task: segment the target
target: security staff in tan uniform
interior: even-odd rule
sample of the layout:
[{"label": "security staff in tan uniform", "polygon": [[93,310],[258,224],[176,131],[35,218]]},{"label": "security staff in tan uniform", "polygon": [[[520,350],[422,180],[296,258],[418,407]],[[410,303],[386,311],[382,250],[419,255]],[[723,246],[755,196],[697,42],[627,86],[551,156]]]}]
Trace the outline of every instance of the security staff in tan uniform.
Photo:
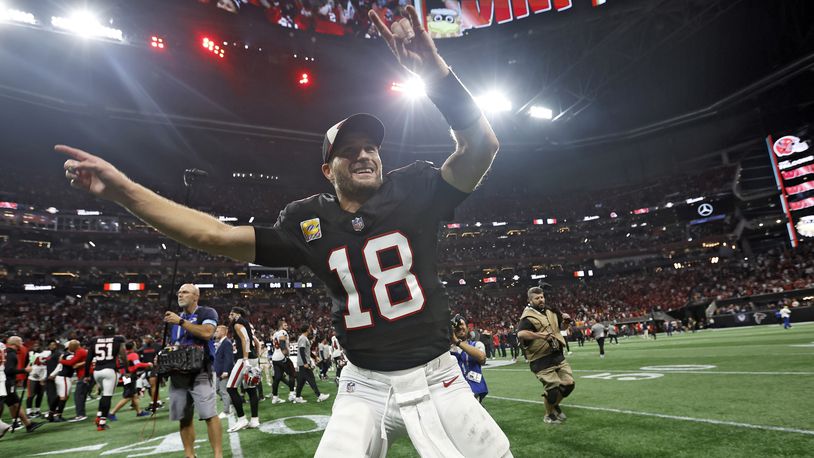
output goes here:
[{"label": "security staff in tan uniform", "polygon": [[558,404],[573,391],[575,384],[570,366],[565,360],[563,352],[565,341],[560,331],[570,326],[571,317],[554,308],[546,306],[544,290],[552,287],[546,283],[541,283],[540,287],[534,287],[527,290],[528,305],[524,310],[519,323],[517,335],[526,358],[529,362],[531,370],[545,386],[544,401],[546,410],[545,423],[560,423],[567,418]]}]

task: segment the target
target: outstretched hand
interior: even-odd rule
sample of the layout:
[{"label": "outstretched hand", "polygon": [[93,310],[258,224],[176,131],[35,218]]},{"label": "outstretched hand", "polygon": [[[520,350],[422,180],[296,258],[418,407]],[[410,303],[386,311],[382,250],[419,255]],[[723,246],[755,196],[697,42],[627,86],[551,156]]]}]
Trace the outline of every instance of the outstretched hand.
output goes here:
[{"label": "outstretched hand", "polygon": [[63,145],[55,145],[55,151],[66,155],[70,157],[64,164],[65,175],[72,187],[86,191],[95,196],[108,200],[121,203],[125,196],[125,188],[132,183],[124,174],[108,162],[98,157],[79,149]]},{"label": "outstretched hand", "polygon": [[409,71],[418,75],[427,83],[445,77],[449,72],[448,66],[438,52],[432,39],[424,28],[416,10],[412,5],[408,5],[406,9],[408,17],[393,23],[389,29],[380,16],[372,8],[369,12],[369,17],[388,46],[395,56],[399,63]]}]

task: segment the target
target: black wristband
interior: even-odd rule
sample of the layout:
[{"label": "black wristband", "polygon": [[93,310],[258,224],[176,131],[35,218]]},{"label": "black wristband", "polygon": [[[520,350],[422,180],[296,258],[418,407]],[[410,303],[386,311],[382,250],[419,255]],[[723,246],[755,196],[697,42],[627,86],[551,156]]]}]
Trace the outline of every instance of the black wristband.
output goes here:
[{"label": "black wristband", "polygon": [[482,117],[482,112],[472,96],[451,69],[447,76],[427,86],[427,95],[443,115],[452,129],[456,131],[464,130],[475,124]]},{"label": "black wristband", "polygon": [[186,320],[182,318],[181,318],[178,323],[179,327],[183,328],[183,325]]}]

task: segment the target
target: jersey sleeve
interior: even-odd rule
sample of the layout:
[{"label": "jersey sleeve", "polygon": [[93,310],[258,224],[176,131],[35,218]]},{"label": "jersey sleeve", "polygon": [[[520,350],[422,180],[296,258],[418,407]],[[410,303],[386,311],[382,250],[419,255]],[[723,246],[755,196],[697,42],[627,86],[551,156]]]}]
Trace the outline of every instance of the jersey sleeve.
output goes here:
[{"label": "jersey sleeve", "polygon": [[303,247],[291,229],[287,215],[290,208],[286,207],[279,215],[276,223],[271,228],[254,226],[255,234],[255,263],[267,266],[283,266],[298,267],[304,264],[305,257],[302,251]]},{"label": "jersey sleeve", "polygon": [[218,316],[216,311],[212,308],[206,307],[201,313],[199,317],[199,324],[208,324],[217,327],[218,325]]}]

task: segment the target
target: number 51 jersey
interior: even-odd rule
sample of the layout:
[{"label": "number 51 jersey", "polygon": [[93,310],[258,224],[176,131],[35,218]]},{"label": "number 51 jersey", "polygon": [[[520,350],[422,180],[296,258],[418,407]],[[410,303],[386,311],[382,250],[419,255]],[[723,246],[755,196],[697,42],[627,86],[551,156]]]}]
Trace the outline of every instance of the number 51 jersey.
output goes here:
[{"label": "number 51 jersey", "polygon": [[437,272],[437,236],[440,221],[451,219],[455,208],[468,194],[454,188],[443,179],[439,170],[426,162],[417,162],[386,174],[380,189],[354,214],[340,209],[337,198],[330,194],[322,194],[288,204],[272,228],[255,227],[256,243],[256,263],[268,266],[308,266],[326,285],[332,300],[332,320],[339,340],[349,360],[357,366],[371,370],[390,371],[411,368],[425,363],[449,350],[449,305]]}]

